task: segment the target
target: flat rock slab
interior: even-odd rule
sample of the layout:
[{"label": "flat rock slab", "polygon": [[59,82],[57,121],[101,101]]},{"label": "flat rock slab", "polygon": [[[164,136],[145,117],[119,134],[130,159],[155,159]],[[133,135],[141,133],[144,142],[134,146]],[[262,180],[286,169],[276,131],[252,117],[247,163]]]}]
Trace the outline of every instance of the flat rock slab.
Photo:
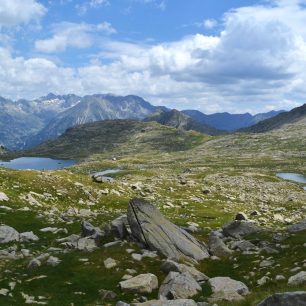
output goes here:
[{"label": "flat rock slab", "polygon": [[148,202],[141,199],[135,199],[130,201],[127,215],[132,234],[132,236],[152,251],[157,251],[167,257],[176,261],[183,259],[201,260],[209,257],[209,253],[205,244],[201,243],[191,235],[165,218],[156,207]]},{"label": "flat rock slab", "polygon": [[306,291],[297,291],[299,292],[294,292],[276,293],[270,296],[266,299],[257,305],[258,306],[306,306]]},{"label": "flat rock slab", "polygon": [[123,281],[119,283],[121,290],[128,292],[139,293],[150,293],[154,290],[158,288],[158,281],[157,277],[153,274],[149,273],[145,274],[141,274],[127,280]]},{"label": "flat rock slab", "polygon": [[1,226],[0,227],[0,244],[7,243],[13,241],[19,241],[19,233],[13,228],[9,226],[3,225]]},{"label": "flat rock slab", "polygon": [[226,236],[230,236],[238,239],[244,236],[260,232],[261,230],[254,222],[236,220],[226,224],[223,228],[223,234]]}]

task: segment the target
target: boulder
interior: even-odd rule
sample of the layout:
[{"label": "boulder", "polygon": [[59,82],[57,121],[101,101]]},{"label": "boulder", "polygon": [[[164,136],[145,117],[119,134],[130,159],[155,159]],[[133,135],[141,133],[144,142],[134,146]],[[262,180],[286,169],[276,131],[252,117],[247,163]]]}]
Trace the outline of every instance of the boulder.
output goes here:
[{"label": "boulder", "polygon": [[126,238],[129,234],[128,227],[129,227],[127,217],[127,215],[122,215],[115,219],[109,224],[107,225],[105,231],[106,229],[107,234],[111,234],[120,239],[122,239]]},{"label": "boulder", "polygon": [[126,292],[141,293],[152,293],[152,291],[158,288],[158,281],[157,277],[153,274],[149,273],[145,274],[141,274],[127,280],[123,281],[119,283],[121,290]]},{"label": "boulder", "polygon": [[161,269],[164,273],[168,274],[170,272],[178,272],[180,273],[189,272],[194,279],[198,282],[208,281],[206,280],[210,279],[204,274],[196,269],[195,267],[186,265],[184,264],[180,264],[171,260],[168,259],[162,264]]},{"label": "boulder", "polygon": [[143,244],[147,248],[154,251],[157,251],[168,258],[178,261],[181,259],[200,260],[209,257],[209,253],[205,244],[201,243],[184,230],[167,220],[155,206],[144,200],[140,199],[135,199],[130,201],[127,215],[132,235],[135,239]]},{"label": "boulder", "polygon": [[196,295],[202,290],[200,286],[192,276],[187,272],[182,273],[174,272],[170,272],[163,282],[160,288],[158,293],[159,299],[164,300],[187,299]]},{"label": "boulder", "polygon": [[197,306],[197,303],[194,301],[190,299],[179,299],[175,300],[164,301],[158,300],[153,300],[142,303],[137,303],[131,305],[135,306]]},{"label": "boulder", "polygon": [[110,177],[105,176],[97,173],[98,174],[93,174],[91,177],[93,182],[100,183],[113,183],[114,181],[114,179]]},{"label": "boulder", "polygon": [[242,299],[242,296],[246,295],[250,292],[249,291],[248,287],[243,283],[239,281],[234,280],[228,277],[215,277],[208,280],[208,284],[209,284],[213,293],[213,294],[210,299],[212,301],[226,300],[227,301],[233,301]]},{"label": "boulder", "polygon": [[9,226],[3,225],[1,225],[0,228],[0,244],[9,243],[7,242],[15,241],[19,241],[19,233],[13,228]]},{"label": "boulder", "polygon": [[270,296],[258,304],[256,305],[259,306],[306,306],[306,291],[298,291],[296,292],[292,292],[276,293]]},{"label": "boulder", "polygon": [[90,223],[87,221],[83,221],[81,224],[81,236],[84,237],[90,237],[94,239],[96,243],[99,243],[104,235],[104,233],[100,228],[96,227],[95,227]]},{"label": "boulder", "polygon": [[261,230],[254,222],[236,220],[226,224],[223,228],[223,232],[225,236],[230,236],[238,239],[244,236],[252,234],[257,233]]},{"label": "boulder", "polygon": [[19,237],[20,241],[24,242],[33,241],[37,241],[39,240],[38,236],[37,236],[31,231],[29,232],[24,232],[19,235]]},{"label": "boulder", "polygon": [[305,231],[306,229],[306,219],[303,220],[299,222],[299,223],[288,226],[288,231],[292,233],[296,232]]},{"label": "boulder", "polygon": [[228,248],[220,237],[214,232],[213,231],[210,235],[209,240],[209,244],[208,242],[209,249],[212,255],[219,257],[229,257],[232,253],[232,251]]},{"label": "boulder", "polygon": [[9,199],[7,195],[5,193],[1,192],[0,193],[0,202],[3,201],[9,201]]},{"label": "boulder", "polygon": [[248,220],[248,218],[246,214],[242,212],[238,212],[235,217],[235,220],[246,220],[244,221]]},{"label": "boulder", "polygon": [[288,280],[288,284],[290,285],[297,286],[306,284],[306,272],[304,271],[302,271],[296,274],[297,275],[291,276]]}]

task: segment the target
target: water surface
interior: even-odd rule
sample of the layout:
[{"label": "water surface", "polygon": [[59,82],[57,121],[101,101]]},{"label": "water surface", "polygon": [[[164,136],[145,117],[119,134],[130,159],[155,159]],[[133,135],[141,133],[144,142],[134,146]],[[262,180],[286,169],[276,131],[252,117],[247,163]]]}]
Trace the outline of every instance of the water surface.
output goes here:
[{"label": "water surface", "polygon": [[[300,183],[305,183],[306,185],[306,176],[302,175],[303,174],[293,173],[277,173],[276,176],[283,179],[292,181]],[[304,188],[306,191],[306,186]]]},{"label": "water surface", "polygon": [[72,166],[76,162],[73,160],[58,160],[49,158],[27,157],[20,157],[22,158],[18,158],[8,161],[0,161],[0,167],[4,167],[12,169],[21,170],[27,170],[25,169],[34,170],[53,170],[60,169],[66,167]]}]

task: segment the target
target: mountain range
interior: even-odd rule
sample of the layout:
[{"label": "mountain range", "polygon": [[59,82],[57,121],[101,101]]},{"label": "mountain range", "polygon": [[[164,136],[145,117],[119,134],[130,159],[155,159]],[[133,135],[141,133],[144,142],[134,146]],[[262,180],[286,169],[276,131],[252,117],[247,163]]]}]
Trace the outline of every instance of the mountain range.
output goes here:
[{"label": "mountain range", "polygon": [[186,110],[181,112],[162,106],[154,106],[140,97],[134,95],[122,96],[118,96],[110,94],[99,94],[89,95],[82,97],[73,94],[63,95],[56,95],[51,93],[35,100],[28,100],[22,99],[14,101],[0,97],[0,144],[11,150],[18,150],[33,147],[45,141],[55,139],[59,136],[64,133],[67,128],[73,127],[81,124],[103,120],[124,119],[130,119],[152,121],[156,121],[162,124],[175,127],[186,130],[195,130],[205,134],[214,135],[222,134],[226,131],[232,131],[241,128],[247,127],[261,120],[275,116],[279,113],[274,111],[253,116],[249,114],[235,114],[223,113],[207,115],[195,110]]}]

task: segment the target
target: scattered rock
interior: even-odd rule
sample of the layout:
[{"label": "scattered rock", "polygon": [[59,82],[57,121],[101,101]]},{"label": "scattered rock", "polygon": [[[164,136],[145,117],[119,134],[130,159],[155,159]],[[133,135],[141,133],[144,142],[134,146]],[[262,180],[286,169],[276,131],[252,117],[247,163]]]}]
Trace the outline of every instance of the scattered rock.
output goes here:
[{"label": "scattered rock", "polygon": [[195,306],[199,305],[194,301],[189,299],[179,299],[175,300],[164,301],[158,300],[153,300],[142,303],[136,303],[132,305],[134,306]]},{"label": "scattered rock", "polygon": [[5,201],[9,201],[9,197],[5,194],[6,193],[0,192],[0,202]]},{"label": "scattered rock", "polygon": [[15,241],[19,241],[19,233],[13,228],[9,226],[3,225],[1,225],[0,228],[0,244],[9,243],[7,242]]},{"label": "scattered rock", "polygon": [[25,232],[20,234],[19,236],[19,240],[23,242],[33,241],[37,241],[39,240],[38,236],[37,236],[31,231],[29,232]]},{"label": "scattered rock", "polygon": [[150,293],[154,290],[158,288],[158,280],[156,276],[153,274],[150,273],[146,274],[141,274],[134,277],[128,280],[122,281],[119,283],[120,287],[123,291],[129,292],[140,293]]},{"label": "scattered rock", "polygon": [[104,301],[111,301],[115,299],[116,299],[117,295],[115,292],[108,290],[101,289],[100,291],[99,289],[99,294],[100,298]]},{"label": "scattered rock", "polygon": [[111,258],[107,258],[109,259],[104,260],[104,265],[106,269],[110,269],[116,267],[117,265],[117,261]]},{"label": "scattered rock", "polygon": [[297,291],[299,292],[294,292],[276,293],[270,296],[256,306],[306,306],[306,291]]},{"label": "scattered rock", "polygon": [[297,275],[291,276],[288,280],[288,284],[291,285],[297,286],[306,284],[306,272],[304,271],[302,271],[296,274]]},{"label": "scattered rock", "polygon": [[223,227],[223,232],[225,236],[230,236],[238,239],[244,236],[252,234],[257,233],[261,230],[255,223],[248,221],[240,221],[236,220],[229,223]]},{"label": "scattered rock", "polygon": [[213,232],[211,232],[209,239],[209,244],[208,242],[209,249],[212,255],[219,257],[229,257],[232,253],[232,251],[227,247],[223,241],[219,236],[219,233]]},{"label": "scattered rock", "polygon": [[170,272],[163,282],[160,288],[158,293],[159,299],[166,300],[184,299],[192,297],[198,294],[202,289],[193,277],[187,272],[182,273],[174,272]]},{"label": "scattered rock", "polygon": [[306,230],[306,219],[299,222],[299,223],[288,226],[288,231],[292,233],[297,232],[303,231]]}]

